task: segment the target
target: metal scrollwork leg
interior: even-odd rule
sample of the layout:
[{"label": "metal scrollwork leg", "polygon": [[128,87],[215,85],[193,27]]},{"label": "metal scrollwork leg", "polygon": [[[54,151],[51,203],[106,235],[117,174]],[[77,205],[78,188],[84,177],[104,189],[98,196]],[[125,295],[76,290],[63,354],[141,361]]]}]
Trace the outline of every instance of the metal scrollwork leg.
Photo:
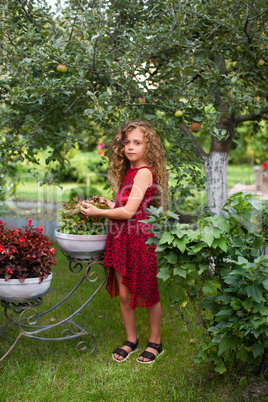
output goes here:
[{"label": "metal scrollwork leg", "polygon": [[[84,351],[88,349],[88,336],[93,342],[93,346],[89,353],[93,353],[96,349],[97,343],[95,336],[87,330],[89,323],[87,317],[81,312],[91,301],[106,282],[108,274],[104,268],[104,276],[101,282],[84,303],[80,307],[75,310],[72,305],[68,301],[71,297],[79,288],[82,283],[86,281],[90,284],[97,282],[100,278],[100,274],[96,270],[91,272],[91,268],[95,265],[101,265],[101,258],[97,259],[77,260],[66,255],[69,263],[69,268],[71,272],[77,274],[81,272],[85,263],[86,266],[83,274],[71,291],[60,301],[57,304],[43,312],[38,312],[36,308],[42,304],[42,297],[30,300],[25,300],[18,302],[13,302],[1,300],[1,304],[4,308],[4,314],[7,321],[0,330],[0,336],[8,327],[8,325],[15,325],[19,330],[19,334],[15,341],[6,353],[1,357],[0,362],[4,360],[14,348],[17,343],[22,336],[44,341],[64,341],[73,339],[84,338],[77,343],[76,348],[77,351]],[[63,306],[65,311],[67,305],[70,311],[64,319],[59,318],[59,308]],[[54,318],[50,318],[50,324],[41,325],[39,322],[50,313],[54,312]],[[61,329],[60,336],[45,336],[49,330]],[[12,317],[15,314],[17,318]]]}]

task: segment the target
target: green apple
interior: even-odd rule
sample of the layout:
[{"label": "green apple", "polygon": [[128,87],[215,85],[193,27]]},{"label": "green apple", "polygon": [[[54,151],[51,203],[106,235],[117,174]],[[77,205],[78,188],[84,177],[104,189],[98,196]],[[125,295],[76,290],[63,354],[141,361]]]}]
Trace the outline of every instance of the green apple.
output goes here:
[{"label": "green apple", "polygon": [[183,111],[179,110],[178,109],[175,113],[175,117],[180,118],[182,118],[184,114]]},{"label": "green apple", "polygon": [[193,132],[197,132],[201,129],[201,125],[199,123],[195,122],[193,123],[192,123],[191,127],[191,131]]},{"label": "green apple", "polygon": [[67,66],[62,64],[59,64],[56,69],[57,72],[65,73],[67,70]]},{"label": "green apple", "polygon": [[260,59],[257,63],[257,67],[260,68],[265,64],[265,61],[262,59]]},{"label": "green apple", "polygon": [[242,53],[243,51],[243,49],[239,44],[236,48],[238,52]]}]

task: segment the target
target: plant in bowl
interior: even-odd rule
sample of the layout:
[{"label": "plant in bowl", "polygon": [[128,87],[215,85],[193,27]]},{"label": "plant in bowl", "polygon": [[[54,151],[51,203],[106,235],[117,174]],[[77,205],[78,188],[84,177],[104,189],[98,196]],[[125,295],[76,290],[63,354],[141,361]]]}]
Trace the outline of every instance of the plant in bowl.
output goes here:
[{"label": "plant in bowl", "polygon": [[31,298],[41,294],[45,294],[49,289],[52,276],[51,270],[52,265],[56,265],[55,254],[55,250],[52,246],[53,242],[49,240],[49,237],[42,234],[43,230],[42,225],[38,228],[34,228],[30,219],[28,225],[23,227],[25,230],[17,229],[7,229],[6,224],[0,221],[0,283],[1,287],[0,292],[0,299],[11,300],[26,298]]},{"label": "plant in bowl", "polygon": [[[84,235],[97,235],[106,234],[108,229],[108,224],[107,219],[103,218],[98,218],[94,217],[90,218],[85,217],[81,212],[81,206],[84,200],[79,200],[77,196],[75,199],[69,200],[69,202],[62,204],[62,208],[59,210],[61,217],[59,222],[60,226],[59,232],[67,234]],[[96,195],[95,195],[90,199],[85,200],[85,202],[90,203],[100,209],[107,209],[109,208],[105,199]]]},{"label": "plant in bowl", "polygon": [[[99,256],[104,251],[106,244],[108,228],[108,219],[96,217],[88,218],[81,213],[81,206],[84,200],[79,200],[77,197],[63,204],[61,209],[59,210],[60,216],[60,228],[56,230],[56,238],[59,244],[61,250],[69,254],[71,257],[81,259],[87,259]],[[91,199],[85,200],[85,202],[90,203],[100,209],[107,209],[109,208],[107,200],[94,194]]]},{"label": "plant in bowl", "polygon": [[49,239],[49,237],[42,234],[43,230],[42,225],[38,228],[34,228],[30,219],[28,225],[24,227],[24,232],[19,229],[7,229],[6,224],[0,221],[0,278],[5,278],[6,282],[10,279],[19,279],[20,282],[24,282],[25,278],[39,278],[40,283],[49,276],[53,264],[56,265],[55,254],[56,256],[55,249],[50,247],[54,244]]}]

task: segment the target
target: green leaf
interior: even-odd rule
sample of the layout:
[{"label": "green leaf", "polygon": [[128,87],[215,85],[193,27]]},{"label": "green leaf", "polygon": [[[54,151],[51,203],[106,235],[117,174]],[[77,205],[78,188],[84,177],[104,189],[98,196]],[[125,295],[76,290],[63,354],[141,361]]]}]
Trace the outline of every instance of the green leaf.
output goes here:
[{"label": "green leaf", "polygon": [[248,382],[245,376],[241,377],[239,381],[239,385],[244,388],[248,386]]},{"label": "green leaf", "polygon": [[177,220],[179,220],[179,215],[172,212],[168,212],[164,215],[168,218],[173,218]]},{"label": "green leaf", "polygon": [[155,244],[155,242],[156,242],[154,237],[149,237],[149,238],[146,243],[147,245],[151,245],[150,246]]},{"label": "green leaf", "polygon": [[221,232],[219,228],[214,226],[213,225],[212,230],[213,235],[215,238],[219,238],[221,236]]},{"label": "green leaf", "polygon": [[170,279],[170,272],[169,268],[165,267],[166,268],[160,268],[160,272],[157,275],[157,277],[163,280],[164,281],[168,281],[166,280]]},{"label": "green leaf", "polygon": [[247,292],[248,297],[252,297],[252,299],[259,303],[262,301],[262,293],[259,287],[251,285],[252,286],[248,286],[245,288],[246,294]]},{"label": "green leaf", "polygon": [[175,235],[179,238],[181,238],[187,235],[187,231],[185,229],[183,230],[182,231],[181,226],[182,225],[178,224],[171,230],[171,233]]},{"label": "green leaf", "polygon": [[166,243],[171,244],[173,242],[174,238],[174,236],[169,232],[164,232],[159,242],[159,244],[164,244]]},{"label": "green leaf", "polygon": [[186,245],[187,239],[184,238],[180,239],[179,240],[178,238],[174,240],[173,245],[178,248],[183,254],[186,249]]},{"label": "green leaf", "polygon": [[164,256],[166,257],[164,257],[169,263],[174,264],[177,262],[178,258],[177,254],[176,253],[171,251],[172,252],[166,253],[168,254]]},{"label": "green leaf", "polygon": [[268,316],[268,307],[263,306],[259,307],[258,307],[259,305],[260,304],[256,305],[255,305],[252,311],[253,314],[256,314],[258,312],[263,316]]},{"label": "green leaf", "polygon": [[179,268],[175,268],[173,271],[174,276],[175,275],[178,275],[184,278],[186,278],[187,274],[188,273],[184,270]]},{"label": "green leaf", "polygon": [[252,345],[252,351],[254,358],[255,358],[264,353],[264,345],[260,344],[256,344]]},{"label": "green leaf", "polygon": [[206,269],[207,271],[208,266],[203,264],[199,264],[199,269],[198,274],[201,275]]},{"label": "green leaf", "polygon": [[237,264],[242,265],[247,265],[248,264],[248,260],[245,258],[241,256],[240,257],[239,255]]},{"label": "green leaf", "polygon": [[236,353],[236,358],[242,360],[240,361],[246,362],[248,358],[248,351],[244,348],[239,349]]},{"label": "green leaf", "polygon": [[219,238],[221,239],[215,239],[212,244],[212,246],[213,248],[220,247],[223,251],[227,253],[228,247],[225,239],[223,238]]},{"label": "green leaf", "polygon": [[217,313],[217,316],[229,316],[233,314],[233,310],[229,309],[223,310],[225,309],[221,310]]},{"label": "green leaf", "polygon": [[199,252],[204,246],[203,241],[202,243],[201,241],[197,243],[193,246],[189,247],[190,249],[189,254],[192,255],[193,255]]},{"label": "green leaf", "polygon": [[262,282],[264,288],[268,291],[268,278],[266,279]]},{"label": "green leaf", "polygon": [[[224,362],[220,361],[218,361],[215,365],[215,371],[221,374],[224,374],[222,373],[226,372],[226,368],[224,364]],[[215,364],[215,361],[214,362]]]},{"label": "green leaf", "polygon": [[210,248],[213,242],[214,238],[214,237],[212,233],[212,231],[207,231],[203,234],[202,239]]},{"label": "green leaf", "polygon": [[180,264],[180,267],[186,269],[184,270],[189,270],[191,272],[195,270],[196,269],[195,266],[196,268],[194,261],[193,263],[189,262],[185,262],[187,263]]},{"label": "green leaf", "polygon": [[224,232],[229,233],[230,233],[230,225],[227,220],[226,217],[222,216],[216,216],[218,217],[214,217],[214,221]]},{"label": "green leaf", "polygon": [[205,297],[214,295],[216,291],[216,287],[214,286],[212,286],[204,285],[202,289],[203,293]]},{"label": "green leaf", "polygon": [[155,250],[157,252],[161,252],[167,249],[168,247],[167,246],[163,244],[164,245],[160,245],[158,244]]},{"label": "green leaf", "polygon": [[218,355],[219,356],[224,352],[230,348],[233,350],[235,349],[237,341],[237,338],[234,336],[224,336],[220,342],[219,344]]}]

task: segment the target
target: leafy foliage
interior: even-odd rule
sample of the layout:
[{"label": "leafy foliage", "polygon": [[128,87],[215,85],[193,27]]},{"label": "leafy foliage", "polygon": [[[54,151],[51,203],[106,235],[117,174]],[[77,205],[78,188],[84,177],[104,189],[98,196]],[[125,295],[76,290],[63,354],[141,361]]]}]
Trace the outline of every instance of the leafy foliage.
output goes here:
[{"label": "leafy foliage", "polygon": [[[195,226],[179,224],[179,217],[174,214],[167,214],[161,217],[161,211],[154,209],[149,220],[154,226],[153,231],[156,235],[158,258],[160,269],[158,277],[168,283],[172,301],[185,325],[194,336],[199,345],[196,361],[207,360],[213,362],[216,371],[222,373],[240,361],[250,364],[260,364],[268,349],[268,263],[266,255],[260,255],[264,242],[259,223],[263,213],[263,207],[267,207],[268,203],[259,200],[251,194],[238,193],[229,197],[224,207],[225,216],[210,216],[200,219]],[[190,324],[185,317],[184,309],[191,304],[196,315]],[[195,328],[194,321],[198,322],[199,329]],[[155,241],[154,237],[151,242]]]},{"label": "leafy foliage", "polygon": [[[84,200],[79,201],[78,197],[74,198],[76,199],[72,199],[68,202],[63,204],[60,210],[61,218],[59,223],[60,227],[59,231],[66,234],[87,235],[96,235],[103,234],[107,233],[108,229],[108,224],[107,219],[99,217],[93,217],[89,218],[84,216],[81,212],[81,205],[83,204]],[[108,205],[105,199],[96,195],[93,195],[92,199],[84,201],[90,203],[100,209],[109,209]]]},{"label": "leafy foliage", "polygon": [[52,265],[57,265],[55,258],[56,253],[54,248],[50,248],[54,243],[48,239],[50,237],[42,235],[43,227],[34,228],[30,220],[27,226],[24,226],[24,230],[22,233],[21,229],[7,229],[6,224],[0,221],[0,277],[6,280],[13,279],[19,279],[21,283],[27,278],[39,278],[40,283],[49,275]]},{"label": "leafy foliage", "polygon": [[[29,0],[25,3],[11,0],[0,2],[0,35],[2,55],[0,62],[0,127],[3,131],[0,144],[0,160],[4,173],[20,159],[36,160],[36,150],[50,146],[52,151],[46,162],[57,160],[63,165],[66,152],[77,142],[84,144],[84,137],[98,138],[95,128],[100,126],[108,136],[124,121],[135,118],[142,118],[151,121],[166,140],[170,168],[174,170],[177,178],[177,184],[174,189],[181,196],[189,195],[193,186],[204,187],[204,180],[196,166],[200,166],[207,154],[202,147],[204,142],[209,151],[219,149],[227,153],[238,126],[246,121],[254,121],[257,127],[267,113],[267,44],[265,31],[267,24],[266,1],[254,0],[249,7],[245,2],[188,0],[181,2],[176,0],[138,1],[90,1],[70,0],[60,14],[53,15],[42,1]],[[201,131],[195,135],[189,129],[193,121],[201,123]],[[66,73],[57,72],[57,64],[67,65]],[[184,113],[182,118],[175,117],[174,112],[179,109]],[[260,68],[257,62],[264,59],[264,63]],[[182,185],[186,178],[189,186]]]}]

